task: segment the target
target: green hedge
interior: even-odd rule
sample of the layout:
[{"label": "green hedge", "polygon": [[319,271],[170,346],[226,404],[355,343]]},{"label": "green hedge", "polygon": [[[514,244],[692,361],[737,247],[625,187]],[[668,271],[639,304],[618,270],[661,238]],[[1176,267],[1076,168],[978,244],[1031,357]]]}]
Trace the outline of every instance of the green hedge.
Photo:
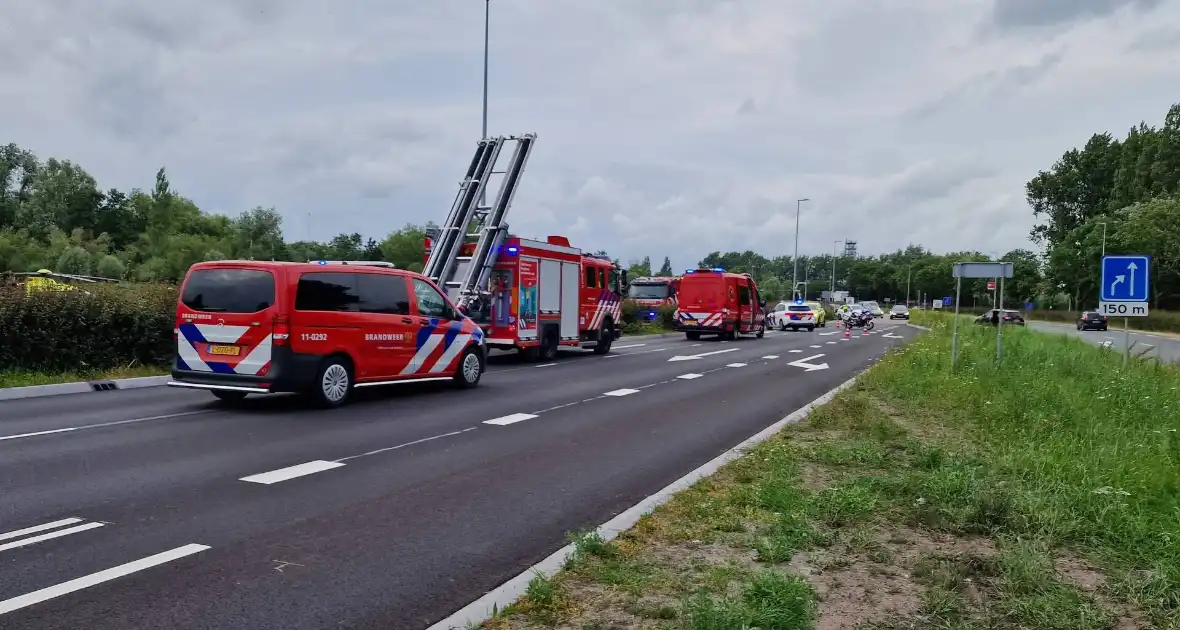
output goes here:
[{"label": "green hedge", "polygon": [[168,367],[175,351],[173,333],[177,289],[167,285],[102,285],[69,292],[38,292],[27,296],[23,290],[10,288],[0,291],[0,370],[14,371],[87,373],[139,366]]}]

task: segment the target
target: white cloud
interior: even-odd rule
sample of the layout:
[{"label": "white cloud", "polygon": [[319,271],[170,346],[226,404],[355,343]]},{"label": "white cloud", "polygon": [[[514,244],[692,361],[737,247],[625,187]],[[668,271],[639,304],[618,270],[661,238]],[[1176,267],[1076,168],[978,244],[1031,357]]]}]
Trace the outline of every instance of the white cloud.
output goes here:
[{"label": "white cloud", "polygon": [[[1023,182],[1095,131],[1120,132],[1143,119],[1156,124],[1173,100],[1180,75],[1180,6],[1155,0],[897,0],[881,4],[851,0],[492,0],[490,128],[493,133],[538,133],[538,141],[509,220],[515,232],[538,236],[565,232],[586,250],[605,249],[624,259],[670,255],[679,269],[712,250],[753,249],[770,256],[790,253],[794,245],[795,199],[808,196],[800,221],[800,252],[828,252],[836,239],[857,239],[862,252],[882,252],[916,242],[938,250],[969,249],[997,252],[1024,245],[1033,219],[1023,200]],[[479,135],[483,3],[473,0],[362,0],[336,4],[294,0],[210,0],[74,2],[63,0],[9,0],[0,15],[10,25],[0,43],[0,115],[8,142],[82,163],[107,187],[149,186],[156,167],[166,165],[177,188],[209,210],[233,213],[257,204],[278,205],[294,238],[357,231],[376,237],[407,222],[442,221]]]}]

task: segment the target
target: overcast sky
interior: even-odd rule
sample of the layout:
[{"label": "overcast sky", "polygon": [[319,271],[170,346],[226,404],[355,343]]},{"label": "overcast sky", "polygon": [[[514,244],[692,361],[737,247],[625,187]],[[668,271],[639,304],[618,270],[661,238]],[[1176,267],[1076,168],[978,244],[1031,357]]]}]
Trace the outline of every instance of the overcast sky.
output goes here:
[{"label": "overcast sky", "polygon": [[[973,249],[995,253],[1026,245],[1032,218],[1024,200],[1023,183],[1097,130],[1119,134],[1143,119],[1156,126],[1180,94],[1180,1],[1141,0],[492,0],[490,133],[537,133],[538,141],[509,218],[515,234],[567,234],[577,246],[629,259],[669,255],[679,269],[713,250],[753,249],[769,256],[792,253],[796,198],[807,197],[801,219],[800,253],[831,252],[834,239],[856,239],[862,253],[880,253],[915,243],[938,251]],[[0,15],[0,141],[80,162],[106,187],[150,188],[156,167],[166,164],[175,187],[207,210],[233,214],[255,205],[275,206],[284,214],[287,237],[326,239],[341,231],[378,237],[408,222],[443,221],[480,134],[483,0],[102,0],[5,0]]]}]

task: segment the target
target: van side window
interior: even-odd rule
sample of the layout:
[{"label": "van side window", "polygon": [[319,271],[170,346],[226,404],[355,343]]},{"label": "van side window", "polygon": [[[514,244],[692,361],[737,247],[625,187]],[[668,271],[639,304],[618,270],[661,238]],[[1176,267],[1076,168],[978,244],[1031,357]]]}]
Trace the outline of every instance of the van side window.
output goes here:
[{"label": "van side window", "polygon": [[418,305],[418,314],[422,317],[448,319],[456,319],[455,314],[442,294],[428,283],[418,278],[413,278],[414,290]]},{"label": "van side window", "polygon": [[606,272],[604,268],[599,268],[598,271],[599,287],[604,288],[604,289],[609,288],[609,286],[606,281]]},{"label": "van side window", "polygon": [[382,274],[357,274],[360,300],[359,311],[366,313],[397,315],[410,315],[410,307],[409,292],[405,276],[400,275]]},{"label": "van side window", "polygon": [[749,286],[744,284],[738,286],[738,301],[739,305],[749,305],[750,303],[751,294]]},{"label": "van side window", "polygon": [[585,282],[587,288],[596,288],[596,275],[594,267],[587,266],[585,274]]},{"label": "van side window", "polygon": [[299,280],[296,295],[295,310],[303,311],[357,312],[360,299],[356,284],[356,274],[346,273],[313,273],[304,273]]}]

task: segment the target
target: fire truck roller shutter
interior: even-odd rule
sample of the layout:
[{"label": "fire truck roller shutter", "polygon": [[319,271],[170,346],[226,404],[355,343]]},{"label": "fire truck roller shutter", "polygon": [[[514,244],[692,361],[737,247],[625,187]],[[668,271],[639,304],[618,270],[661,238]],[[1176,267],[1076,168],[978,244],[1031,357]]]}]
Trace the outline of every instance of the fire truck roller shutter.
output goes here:
[{"label": "fire truck roller shutter", "polygon": [[560,336],[562,340],[579,339],[580,290],[581,284],[581,265],[574,263],[563,262],[561,269],[561,307]]},{"label": "fire truck roller shutter", "polygon": [[539,310],[542,315],[560,313],[562,305],[561,296],[561,261],[542,259],[540,264],[539,295],[538,299],[539,305]]}]

